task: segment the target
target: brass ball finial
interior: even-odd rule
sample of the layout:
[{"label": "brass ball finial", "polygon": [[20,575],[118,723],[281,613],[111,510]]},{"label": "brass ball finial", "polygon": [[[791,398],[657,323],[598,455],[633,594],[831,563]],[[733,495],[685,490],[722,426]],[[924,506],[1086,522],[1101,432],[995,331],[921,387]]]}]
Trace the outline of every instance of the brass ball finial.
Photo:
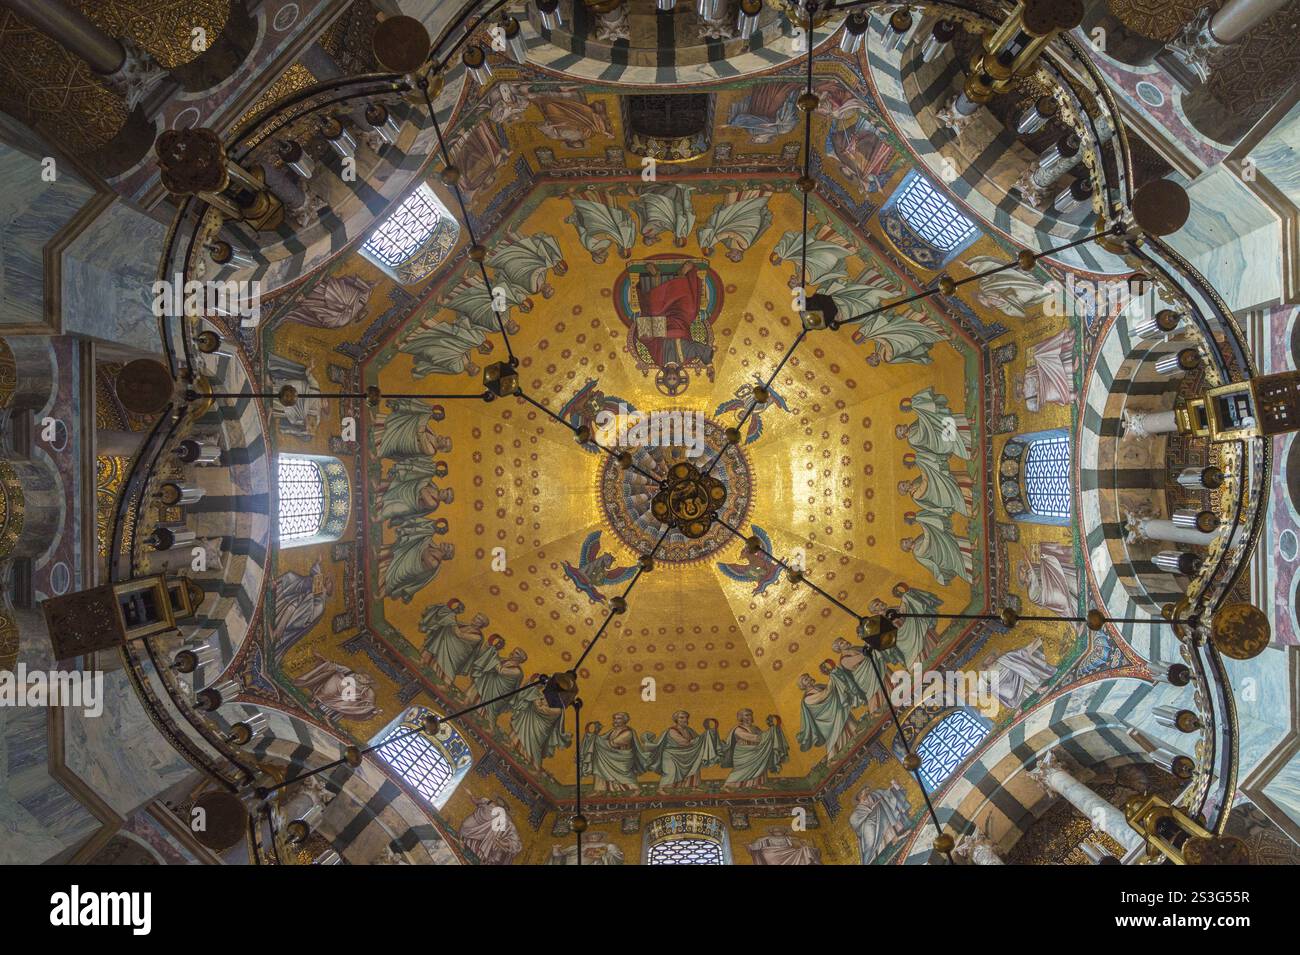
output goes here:
[{"label": "brass ball finial", "polygon": [[587,444],[592,442],[593,436],[592,428],[588,424],[584,424],[575,429],[575,440],[580,444]]},{"label": "brass ball finial", "polygon": [[343,758],[347,765],[353,768],[361,766],[362,756],[360,749],[354,745],[350,745],[344,751]]},{"label": "brass ball finial", "polygon": [[571,828],[573,832],[580,834],[588,830],[588,820],[583,814],[577,814],[572,817],[571,822]]},{"label": "brass ball finial", "polygon": [[616,455],[616,460],[620,467],[624,469],[630,469],[633,465],[633,456],[629,450],[623,449]]},{"label": "brass ball finial", "polygon": [[817,94],[806,91],[797,98],[796,103],[799,110],[803,112],[810,112],[814,110],[819,106],[820,100]]},{"label": "brass ball finial", "polygon": [[933,842],[933,847],[935,851],[943,854],[947,854],[951,853],[955,845],[955,841],[951,834],[944,832],[940,832],[935,838]]},{"label": "brass ball finial", "polygon": [[279,389],[277,397],[279,403],[285,407],[291,407],[297,404],[298,396],[298,390],[291,385],[286,384]]},{"label": "brass ball finial", "polygon": [[1031,271],[1034,267],[1037,256],[1031,251],[1026,249],[1018,252],[1017,257],[1017,264],[1020,269],[1026,271]]},{"label": "brass ball finial", "polygon": [[746,539],[744,547],[745,552],[749,554],[755,554],[760,553],[763,549],[763,545],[761,539],[756,536],[752,536]]},{"label": "brass ball finial", "polygon": [[728,427],[724,432],[726,441],[730,444],[737,445],[741,442],[741,434],[738,428],[732,427]]},{"label": "brass ball finial", "polygon": [[655,565],[654,558],[648,554],[644,554],[638,558],[638,566],[643,573],[647,573],[653,570]]},{"label": "brass ball finial", "polygon": [[793,585],[800,585],[805,579],[804,573],[800,570],[796,568],[792,568],[787,571],[787,580]]},{"label": "brass ball finial", "polygon": [[756,385],[752,391],[752,397],[756,405],[762,405],[767,403],[770,399],[770,393],[768,387],[761,385]]},{"label": "brass ball finial", "polygon": [[211,354],[217,351],[221,343],[221,338],[216,332],[209,329],[204,329],[197,334],[196,339],[196,344],[200,352],[206,354]]},{"label": "brass ball finial", "polygon": [[908,752],[902,761],[905,768],[910,772],[915,772],[921,767],[921,759],[916,753]]},{"label": "brass ball finial", "polygon": [[448,166],[441,172],[441,178],[444,183],[449,186],[454,186],[458,184],[461,178],[461,171],[458,166],[453,164]]},{"label": "brass ball finial", "polygon": [[440,718],[434,714],[430,713],[425,715],[423,722],[424,732],[431,736],[436,736],[438,732],[440,724]]},{"label": "brass ball finial", "polygon": [[1087,612],[1086,617],[1086,622],[1089,629],[1094,632],[1100,631],[1106,622],[1106,618],[1100,610],[1092,609]]},{"label": "brass ball finial", "polygon": [[624,614],[627,610],[627,602],[625,598],[621,596],[616,596],[610,599],[610,605],[611,613],[616,614]]},{"label": "brass ball finial", "polygon": [[373,408],[378,406],[382,396],[381,389],[376,385],[367,386],[366,393],[366,401],[368,405]]},{"label": "brass ball finial", "polygon": [[1008,628],[1012,628],[1019,622],[1019,614],[1013,609],[1009,607],[1004,607],[999,612],[999,617],[1003,625]]},{"label": "brass ball finial", "polygon": [[796,185],[799,190],[804,193],[810,193],[815,189],[816,183],[815,179],[808,175],[801,175],[796,181]]},{"label": "brass ball finial", "polygon": [[487,253],[486,248],[482,245],[477,243],[470,246],[468,253],[470,260],[476,263],[480,263],[484,261]]},{"label": "brass ball finial", "polygon": [[940,276],[938,280],[938,289],[941,295],[950,296],[955,292],[956,286],[955,280],[950,276],[945,274]]}]

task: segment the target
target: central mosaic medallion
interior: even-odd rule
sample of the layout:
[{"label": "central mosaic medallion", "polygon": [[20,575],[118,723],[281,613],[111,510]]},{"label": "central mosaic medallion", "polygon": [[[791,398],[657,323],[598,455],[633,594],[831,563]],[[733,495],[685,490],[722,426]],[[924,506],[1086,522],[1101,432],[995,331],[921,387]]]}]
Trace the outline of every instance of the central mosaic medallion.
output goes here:
[{"label": "central mosaic medallion", "polygon": [[[625,469],[612,457],[607,457],[599,475],[599,504],[608,523],[624,544],[639,554],[652,552],[666,523],[672,527],[655,557],[660,563],[687,563],[708,557],[728,545],[738,542],[732,532],[719,520],[740,528],[745,521],[751,505],[753,485],[748,461],[740,448],[727,444],[723,427],[702,415],[694,414],[702,426],[702,441],[662,446],[630,447],[634,467]],[[722,457],[708,475],[703,473],[721,449]]]}]

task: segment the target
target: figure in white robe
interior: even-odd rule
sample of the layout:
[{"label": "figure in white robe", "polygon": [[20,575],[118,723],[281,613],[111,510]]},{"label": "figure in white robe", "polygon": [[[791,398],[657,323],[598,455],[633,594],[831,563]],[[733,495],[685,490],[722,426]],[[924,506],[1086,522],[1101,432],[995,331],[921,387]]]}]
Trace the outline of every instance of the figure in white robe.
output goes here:
[{"label": "figure in white robe", "polygon": [[416,377],[424,377],[431,374],[455,375],[464,373],[472,377],[478,375],[480,368],[469,357],[473,350],[486,355],[492,351],[492,343],[487,341],[487,330],[473,323],[462,314],[452,321],[442,322],[427,318],[413,333],[407,335],[398,346],[400,351],[414,356],[412,374]]},{"label": "figure in white robe", "polygon": [[451,687],[458,675],[469,673],[469,666],[477,656],[486,639],[482,630],[490,623],[487,616],[477,612],[467,623],[461,620],[465,607],[460,600],[453,598],[446,603],[431,605],[424,610],[419,623],[419,629],[425,636],[420,655],[421,663],[434,669],[447,687]]},{"label": "figure in white robe", "polygon": [[792,836],[787,828],[777,826],[769,827],[768,834],[747,845],[754,865],[822,865],[820,849],[808,841]]},{"label": "figure in white robe", "polygon": [[969,516],[973,500],[973,480],[966,471],[953,471],[949,464],[950,458],[946,455],[938,455],[922,450],[905,453],[903,461],[905,467],[918,469],[920,473],[914,478],[898,482],[898,489],[900,493],[911,497],[919,507],[941,513]]},{"label": "figure in white robe", "polygon": [[[510,284],[528,293],[539,294],[548,299],[554,294],[554,289],[548,280],[548,273],[553,270],[556,275],[563,275],[569,270],[557,240],[547,232],[539,232],[529,236],[511,234],[488,255],[486,263],[494,284]],[[504,279],[504,283],[497,282],[498,276]]]},{"label": "figure in white robe", "polygon": [[[510,741],[513,749],[535,769],[541,769],[544,761],[549,758],[559,749],[571,747],[573,739],[572,735],[563,731],[565,707],[551,707],[546,700],[541,686],[533,686],[511,698],[508,724]],[[527,683],[535,683],[538,677],[534,674]]]},{"label": "figure in white robe", "polygon": [[1061,616],[1073,617],[1078,615],[1079,584],[1079,573],[1070,546],[1061,544],[1044,542],[1037,545],[1037,560],[1033,560],[1034,554],[1017,562],[1017,577],[1029,600],[1041,607]]},{"label": "figure in white robe", "polygon": [[956,456],[969,461],[972,455],[971,426],[966,414],[950,410],[948,397],[927,388],[900,402],[900,411],[916,415],[916,421],[912,425],[900,424],[895,427],[896,438],[905,439],[917,451],[925,450],[940,456]]},{"label": "figure in white robe", "polygon": [[[979,278],[976,298],[982,305],[1015,318],[1023,318],[1052,295],[1052,290],[1038,278],[1018,268],[1013,268]],[[973,272],[978,273],[1006,265],[1006,261],[992,256],[975,256],[963,261]]]},{"label": "figure in white robe", "polygon": [[333,724],[340,719],[366,720],[383,712],[377,705],[374,679],[366,674],[358,674],[342,664],[327,659],[315,652],[317,664],[301,676],[293,679],[294,685],[308,693],[314,703]]},{"label": "figure in white robe", "polygon": [[469,673],[473,685],[468,695],[468,702],[473,705],[492,700],[482,711],[493,721],[510,706],[510,699],[497,699],[522,686],[524,674],[522,666],[527,659],[527,652],[519,647],[512,649],[508,655],[502,656],[500,651],[504,646],[504,640],[494,634],[470,665]]},{"label": "figure in white robe", "polygon": [[398,526],[396,540],[380,548],[378,567],[385,596],[409,603],[417,592],[431,582],[437,575],[443,562],[454,558],[454,544],[435,541],[434,535],[440,533],[437,527],[427,523],[408,522]]},{"label": "figure in white robe", "polygon": [[766,231],[773,221],[771,213],[767,208],[770,194],[759,190],[746,190],[727,194],[719,205],[715,207],[696,234],[703,256],[712,256],[715,247],[720,244],[727,248],[726,257],[733,262],[740,262],[744,254]]},{"label": "figure in white robe", "polygon": [[271,638],[272,646],[272,659],[279,662],[286,652],[314,627],[324,614],[326,604],[333,594],[334,586],[333,577],[324,572],[318,558],[306,576],[288,570],[276,577],[273,584],[274,610]]},{"label": "figure in white robe", "polygon": [[957,538],[953,532],[949,515],[923,509],[918,512],[904,512],[904,524],[919,528],[920,534],[913,538],[902,538],[900,545],[904,552],[908,552],[935,577],[939,584],[946,586],[956,577],[971,582],[973,578],[973,549],[970,542]]},{"label": "figure in white robe", "polygon": [[656,244],[664,232],[672,234],[674,246],[685,247],[696,220],[692,204],[693,187],[670,184],[657,184],[648,187],[630,206],[640,222],[640,230],[643,243],[648,246]]},{"label": "figure in white robe", "polygon": [[434,433],[433,425],[446,416],[442,406],[428,404],[418,399],[402,398],[387,400],[388,414],[373,426],[377,457],[393,459],[428,456],[452,451],[452,438]]},{"label": "figure in white robe", "polygon": [[[608,841],[607,832],[589,831],[582,836],[582,865],[624,865],[624,857],[621,849],[616,845]],[[574,840],[563,845],[553,845],[552,852],[547,862],[548,865],[578,865],[578,848]]]},{"label": "figure in white robe", "polygon": [[761,729],[755,724],[752,708],[738,711],[737,723],[724,742],[718,765],[732,770],[723,785],[724,789],[739,789],[760,788],[767,785],[769,775],[775,775],[788,758],[789,748],[779,717],[772,715],[767,716],[767,729]]},{"label": "figure in white robe", "polygon": [[564,221],[574,226],[584,247],[588,250],[595,264],[602,264],[606,262],[611,247],[617,247],[618,254],[625,259],[630,257],[637,233],[632,217],[627,211],[615,205],[602,202],[593,193],[591,198],[575,198],[571,200],[574,210]]},{"label": "figure in white robe", "polygon": [[859,321],[851,336],[856,344],[874,343],[875,349],[866,359],[868,364],[876,368],[882,361],[888,364],[914,363],[927,364],[933,362],[929,351],[936,342],[949,340],[947,333],[932,319],[922,312],[909,310],[901,312],[891,310],[877,313]]},{"label": "figure in white robe", "polygon": [[509,816],[507,807],[503,800],[473,796],[476,809],[462,822],[459,832],[461,841],[483,865],[510,865],[523,849],[523,842],[515,825]]},{"label": "figure in white robe", "polygon": [[630,716],[623,711],[612,715],[612,725],[608,731],[602,733],[599,721],[589,724],[584,733],[581,754],[582,775],[594,777],[593,792],[634,792],[639,789],[637,777],[647,771],[648,757],[637,734],[629,725]]},{"label": "figure in white robe", "polygon": [[788,262],[794,266],[794,271],[787,284],[793,289],[805,284],[814,286],[848,278],[844,262],[852,253],[842,236],[830,226],[822,224],[812,230],[807,243],[806,284],[804,280],[803,234],[800,230],[787,232],[778,242],[769,258],[772,265]]},{"label": "figure in white robe", "polygon": [[701,770],[718,762],[722,746],[717,730],[716,721],[706,721],[703,734],[696,732],[689,724],[689,712],[682,710],[672,714],[672,723],[657,740],[648,734],[644,747],[647,757],[647,771],[660,774],[659,791],[678,789],[698,789],[702,786]]},{"label": "figure in white robe", "polygon": [[906,792],[896,779],[891,779],[888,787],[883,789],[865,788],[858,793],[855,808],[849,819],[849,824],[857,834],[861,864],[869,865],[884,854],[910,828],[909,820],[912,810]]},{"label": "figure in white robe", "polygon": [[831,648],[839,657],[835,672],[847,675],[857,687],[856,697],[870,714],[877,711],[884,705],[884,690],[876,674],[875,669],[861,645],[855,644],[842,637],[837,637],[832,641]]},{"label": "figure in white robe", "polygon": [[427,516],[437,511],[441,505],[453,503],[454,497],[453,487],[440,487],[437,481],[447,475],[447,463],[426,458],[411,458],[395,461],[386,476],[377,486],[381,518],[394,523],[413,517]]},{"label": "figure in white robe", "polygon": [[353,275],[343,276],[326,275],[295,302],[285,315],[285,319],[320,328],[341,328],[356,321],[365,314],[370,295],[377,284]]},{"label": "figure in white robe", "polygon": [[[499,299],[495,299],[485,289],[480,278],[472,278],[455,288],[444,302],[445,307],[461,316],[488,336],[500,334],[503,327],[507,334],[514,334],[519,331],[519,325],[510,315],[512,308],[518,308],[526,314],[533,309],[534,304],[524,289],[503,276],[492,274],[493,291],[500,291]],[[498,304],[502,306],[501,312],[496,311]]]},{"label": "figure in white robe", "polygon": [[1041,637],[1027,646],[985,659],[982,664],[984,671],[993,671],[997,696],[1001,704],[1011,709],[1018,709],[1056,673],[1055,668],[1047,662],[1042,650]]},{"label": "figure in white robe", "polygon": [[1017,381],[1014,389],[1016,397],[1024,399],[1027,411],[1037,412],[1045,402],[1072,406],[1076,400],[1074,380],[1074,356],[1075,334],[1072,327],[1066,327],[1055,335],[1029,348],[1026,371]]},{"label": "figure in white robe", "polygon": [[272,391],[278,392],[285,385],[293,387],[300,395],[293,405],[286,406],[277,401],[272,403],[271,410],[272,418],[277,421],[282,433],[306,439],[314,437],[329,406],[327,399],[311,396],[321,394],[321,389],[317,380],[306,366],[272,353],[267,360],[267,369]]},{"label": "figure in white robe", "polygon": [[803,695],[801,706],[801,727],[797,738],[802,752],[816,746],[825,746],[828,759],[835,757],[856,733],[857,725],[851,714],[852,699],[847,698],[843,682],[833,680],[828,684],[818,684],[811,675],[805,673],[800,676],[797,684]]}]

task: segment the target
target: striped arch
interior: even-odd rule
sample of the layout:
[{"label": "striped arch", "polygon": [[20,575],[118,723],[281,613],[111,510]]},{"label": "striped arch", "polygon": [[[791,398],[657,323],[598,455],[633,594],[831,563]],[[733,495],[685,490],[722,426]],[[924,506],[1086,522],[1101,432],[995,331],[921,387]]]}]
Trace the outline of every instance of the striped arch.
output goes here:
[{"label": "striped arch", "polygon": [[[1127,678],[1112,678],[1073,688],[1040,705],[990,741],[962,774],[935,797],[935,812],[943,829],[958,838],[968,832],[987,830],[992,843],[1006,852],[1047,808],[1045,794],[1027,773],[1049,751],[1057,748],[1080,764],[1089,767],[1148,761],[1147,754],[1155,748],[1167,748],[1179,753],[1193,749],[1189,737],[1154,723],[1153,708],[1168,702],[1191,706],[1192,690]],[[904,864],[927,864],[937,859],[930,846],[934,831],[927,818],[921,820],[900,857]]]},{"label": "striped arch", "polygon": [[[459,864],[460,860],[443,836],[429,809],[390,778],[377,762],[367,755],[356,769],[343,765],[319,775],[325,789],[336,796],[327,806],[320,830],[335,851],[350,864],[368,864],[384,861],[390,847],[406,862],[417,864]],[[215,722],[228,725],[261,712],[268,718],[268,732],[247,750],[259,765],[282,767],[288,777],[341,759],[349,743],[325,729],[271,707],[235,703],[214,714]]]},{"label": "striped arch", "polygon": [[[1123,619],[1157,619],[1162,604],[1179,600],[1185,593],[1185,582],[1155,566],[1149,559],[1158,548],[1148,542],[1126,545],[1125,512],[1148,500],[1165,514],[1170,510],[1165,491],[1171,436],[1122,440],[1123,411],[1162,411],[1174,408],[1179,379],[1159,375],[1154,368],[1155,360],[1193,344],[1190,339],[1140,339],[1130,331],[1135,322],[1127,313],[1117,316],[1106,329],[1085,380],[1088,385],[1076,440],[1081,527],[1090,582],[1108,616]],[[1167,626],[1127,622],[1118,629],[1123,639],[1148,661],[1168,661],[1177,655],[1177,640]]]},{"label": "striped arch", "polygon": [[[962,202],[984,229],[995,228],[1018,246],[1040,251],[1091,236],[1093,226],[1063,221],[1020,200],[1008,190],[1037,157],[985,109],[978,112],[960,140],[936,118],[936,113],[962,89],[965,68],[947,48],[927,64],[921,60],[921,51],[935,19],[923,18],[913,32],[912,39],[893,51],[874,41],[865,45],[865,58],[877,96],[902,140],[935,183],[944,183],[946,191]],[[1123,261],[1093,244],[1085,244],[1050,257],[1060,264],[1098,274],[1127,274],[1132,271]],[[873,37],[886,29],[884,13],[871,14]],[[974,143],[981,144],[978,152],[972,153]]]},{"label": "striped arch", "polygon": [[[207,639],[218,649],[218,659],[179,679],[191,681],[196,690],[216,682],[240,652],[259,609],[265,590],[270,532],[270,469],[263,421],[258,403],[249,396],[230,402],[216,402],[194,421],[191,434],[217,442],[222,448],[222,467],[189,467],[185,479],[206,491],[201,501],[183,506],[184,520],[200,539],[219,538],[222,567],[195,574],[190,568],[190,550],[185,547],[169,559],[182,561],[179,569],[196,582],[205,594],[195,616],[182,622],[183,636]],[[247,394],[255,390],[241,358],[219,352],[199,357],[214,391]]]}]

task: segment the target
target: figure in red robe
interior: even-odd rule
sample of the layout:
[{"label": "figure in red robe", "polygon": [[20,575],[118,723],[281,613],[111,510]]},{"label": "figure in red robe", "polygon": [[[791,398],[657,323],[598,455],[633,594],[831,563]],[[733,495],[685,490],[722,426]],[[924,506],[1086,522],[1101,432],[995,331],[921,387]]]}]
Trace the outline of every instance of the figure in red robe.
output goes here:
[{"label": "figure in red robe", "polygon": [[699,315],[702,296],[700,276],[694,263],[687,263],[677,274],[665,278],[660,274],[658,266],[652,261],[638,279],[639,313],[636,320],[636,337],[647,349],[655,365],[662,368],[670,364],[686,365],[693,362],[709,365],[713,355],[712,345],[691,339],[691,326]]}]

